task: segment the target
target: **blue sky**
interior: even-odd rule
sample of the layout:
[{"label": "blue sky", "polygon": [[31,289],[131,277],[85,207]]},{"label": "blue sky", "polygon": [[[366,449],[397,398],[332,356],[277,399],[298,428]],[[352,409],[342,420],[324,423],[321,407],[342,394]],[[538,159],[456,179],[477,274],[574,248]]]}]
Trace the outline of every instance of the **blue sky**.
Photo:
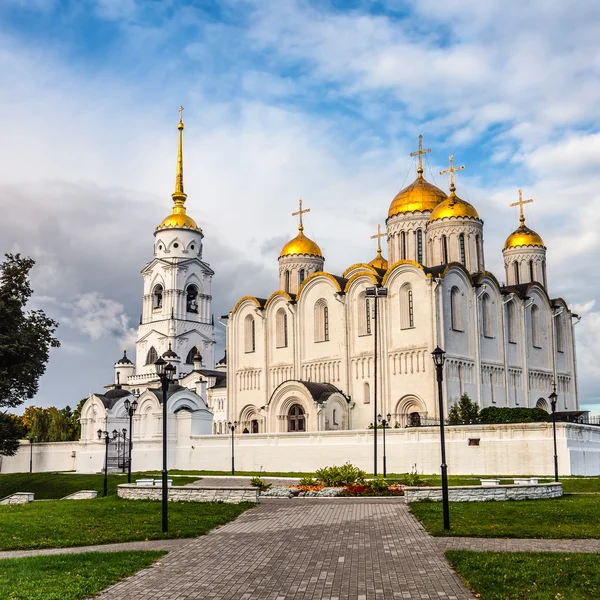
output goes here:
[{"label": "blue sky", "polygon": [[517,226],[518,216],[507,204],[516,200],[519,187],[536,202],[527,208],[527,221],[544,239],[548,248],[550,294],[565,297],[584,318],[577,326],[581,403],[600,411],[600,366],[594,358],[600,350],[600,291],[594,258],[599,248],[600,200],[595,174],[600,166],[600,56],[597,32],[600,5],[590,0],[572,4],[550,0],[523,2],[437,0],[372,2],[342,1],[4,0],[0,5],[0,199],[5,216],[0,225],[0,249],[32,255],[38,262],[33,277],[38,304],[59,320],[63,348],[54,351],[36,403],[69,405],[112,380],[112,365],[124,342],[130,346],[141,303],[141,267],[151,257],[153,229],[169,210],[174,173],[177,107],[184,104],[186,184],[189,211],[205,230],[205,258],[215,268],[214,313],[223,314],[247,292],[264,296],[276,286],[278,249],[295,233],[291,214],[300,196],[311,209],[306,231],[324,250],[329,271],[340,272],[351,263],[370,259],[376,247],[369,237],[385,219],[391,198],[414,177],[413,151],[420,133],[431,149],[425,176],[444,188],[448,184],[439,174],[451,152],[466,168],[457,181],[460,196],[474,203],[485,221],[486,266],[503,280],[501,249],[505,238]]}]

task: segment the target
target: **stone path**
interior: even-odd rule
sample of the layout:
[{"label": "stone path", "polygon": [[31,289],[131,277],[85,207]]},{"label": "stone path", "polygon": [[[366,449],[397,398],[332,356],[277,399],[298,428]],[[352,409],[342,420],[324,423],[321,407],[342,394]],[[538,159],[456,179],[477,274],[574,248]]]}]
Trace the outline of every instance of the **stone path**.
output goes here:
[{"label": "stone path", "polygon": [[600,539],[523,539],[489,538],[451,537],[445,538],[435,538],[438,546],[442,552],[449,550],[462,550],[508,552],[568,552],[591,553],[600,553]]},{"label": "stone path", "polygon": [[152,568],[143,571],[107,589],[101,596],[104,600],[168,599],[173,600],[229,600],[323,600],[436,599],[453,600],[473,598],[447,563],[437,543],[408,512],[404,502],[374,499],[348,499],[343,502],[325,499],[263,500],[258,507],[245,513],[236,520],[174,550]]}]

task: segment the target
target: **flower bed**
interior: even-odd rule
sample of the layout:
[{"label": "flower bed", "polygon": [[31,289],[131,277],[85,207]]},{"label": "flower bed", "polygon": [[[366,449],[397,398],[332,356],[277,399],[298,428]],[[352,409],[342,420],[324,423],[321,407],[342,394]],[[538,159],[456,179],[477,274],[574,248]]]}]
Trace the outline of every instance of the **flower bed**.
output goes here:
[{"label": "flower bed", "polygon": [[385,496],[404,496],[403,486],[390,486],[384,490],[377,490],[363,484],[357,484],[343,487],[334,487],[312,486],[284,487],[270,488],[259,493],[263,497],[291,498],[296,497],[362,497]]}]

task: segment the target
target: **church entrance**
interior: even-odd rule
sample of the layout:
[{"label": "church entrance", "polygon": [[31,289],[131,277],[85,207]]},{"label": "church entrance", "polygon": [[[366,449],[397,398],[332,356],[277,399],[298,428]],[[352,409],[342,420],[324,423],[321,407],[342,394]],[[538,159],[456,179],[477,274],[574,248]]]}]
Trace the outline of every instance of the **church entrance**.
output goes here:
[{"label": "church entrance", "polygon": [[306,431],[305,422],[305,414],[303,409],[299,404],[295,404],[290,407],[288,414],[288,432],[301,431]]},{"label": "church entrance", "polygon": [[259,424],[257,419],[253,419],[251,422],[251,431],[253,434],[258,433],[259,433]]}]

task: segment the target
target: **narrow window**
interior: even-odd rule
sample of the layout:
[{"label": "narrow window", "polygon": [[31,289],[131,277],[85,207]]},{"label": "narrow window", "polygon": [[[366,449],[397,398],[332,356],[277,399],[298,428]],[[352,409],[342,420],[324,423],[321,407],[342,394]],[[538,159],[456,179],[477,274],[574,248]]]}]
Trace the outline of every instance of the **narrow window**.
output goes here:
[{"label": "narrow window", "polygon": [[406,284],[401,288],[400,299],[400,323],[401,329],[408,329],[414,327],[414,311],[413,292],[411,286]]},{"label": "narrow window", "polygon": [[245,319],[245,330],[244,334],[245,340],[245,352],[250,353],[255,352],[255,323],[254,319],[251,315],[247,315]]},{"label": "narrow window", "polygon": [[187,312],[194,313],[198,313],[198,288],[194,285],[188,285],[186,292],[186,308]]},{"label": "narrow window", "polygon": [[305,278],[305,271],[304,269],[300,269],[299,274],[299,283],[301,284],[304,282]]},{"label": "narrow window", "polygon": [[146,362],[145,364],[147,365],[155,363],[158,359],[158,354],[155,348],[152,346],[147,353]]},{"label": "narrow window", "polygon": [[319,299],[315,305],[314,310],[315,338],[315,342],[329,341],[329,319],[327,303],[324,299]]},{"label": "narrow window", "polygon": [[287,270],[286,269],[284,276],[284,291],[289,293],[290,289],[290,272]]},{"label": "narrow window", "polygon": [[406,260],[407,256],[406,235],[405,231],[401,231],[400,235],[401,257],[402,260]]},{"label": "narrow window", "polygon": [[478,272],[482,271],[482,265],[480,247],[480,237],[478,233],[475,237],[476,243],[476,248],[477,268]]},{"label": "narrow window", "polygon": [[162,308],[163,304],[163,288],[160,284],[155,286],[153,293],[153,309],[158,309]]},{"label": "narrow window", "polygon": [[561,316],[555,317],[556,337],[556,346],[558,352],[564,352],[564,335],[563,322]]},{"label": "narrow window", "polygon": [[276,348],[288,347],[287,315],[284,308],[280,308],[277,312],[276,317]]},{"label": "narrow window", "polygon": [[423,233],[421,229],[417,229],[417,262],[421,264],[423,263]]},{"label": "narrow window", "polygon": [[544,287],[547,287],[546,265],[545,259],[544,261],[543,261],[542,262],[542,271],[543,283]]},{"label": "narrow window", "polygon": [[534,268],[534,264],[533,260],[530,260],[529,263],[529,268],[530,280],[531,282],[535,281]]},{"label": "narrow window", "polygon": [[459,236],[459,243],[460,261],[463,266],[467,265],[466,264],[465,247],[465,239],[464,234],[461,233]]},{"label": "narrow window", "polygon": [[515,305],[513,301],[510,301],[507,305],[507,318],[508,340],[509,343],[516,343],[516,322]]},{"label": "narrow window", "polygon": [[367,335],[371,335],[371,311],[370,300],[367,298],[365,298],[365,307],[366,327],[366,331]]},{"label": "narrow window", "polygon": [[444,264],[448,264],[449,260],[448,259],[448,248],[447,239],[446,235],[442,235],[442,263]]},{"label": "narrow window", "polygon": [[450,302],[451,322],[451,326],[454,331],[463,331],[462,319],[461,300],[461,292],[457,287],[453,287],[450,294]]},{"label": "narrow window", "polygon": [[365,292],[361,292],[358,296],[357,310],[358,326],[358,336],[371,335],[370,302],[366,296]]},{"label": "narrow window", "polygon": [[483,335],[489,338],[493,337],[491,329],[491,300],[488,294],[484,294],[482,298],[482,313]]},{"label": "narrow window", "polygon": [[364,382],[363,399],[363,403],[368,404],[370,403],[370,386],[368,382]]},{"label": "narrow window", "polygon": [[532,343],[533,347],[537,348],[541,348],[540,337],[540,326],[539,307],[534,304],[531,308],[531,331]]},{"label": "narrow window", "polygon": [[519,271],[519,264],[516,260],[514,263],[514,275],[515,283],[517,286],[520,282]]},{"label": "narrow window", "polygon": [[323,310],[324,322],[324,341],[329,341],[329,325],[328,308],[326,305]]}]

